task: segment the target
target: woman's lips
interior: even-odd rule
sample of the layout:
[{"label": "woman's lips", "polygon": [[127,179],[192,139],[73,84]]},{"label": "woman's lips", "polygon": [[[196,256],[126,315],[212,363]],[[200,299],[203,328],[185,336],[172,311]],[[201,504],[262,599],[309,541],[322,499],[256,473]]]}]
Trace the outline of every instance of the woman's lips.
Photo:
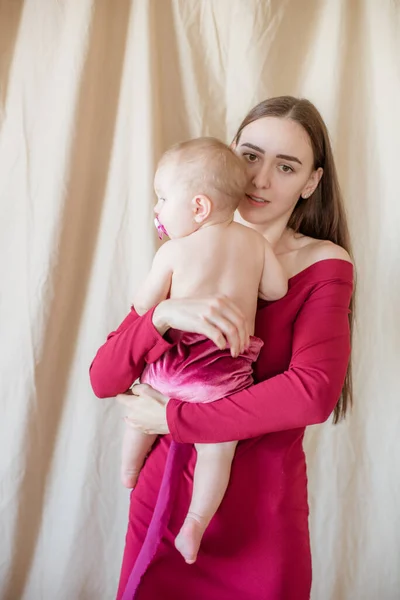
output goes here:
[{"label": "woman's lips", "polygon": [[251,205],[261,207],[259,206],[264,206],[269,203],[269,201],[259,197],[252,195],[246,194],[246,197]]}]

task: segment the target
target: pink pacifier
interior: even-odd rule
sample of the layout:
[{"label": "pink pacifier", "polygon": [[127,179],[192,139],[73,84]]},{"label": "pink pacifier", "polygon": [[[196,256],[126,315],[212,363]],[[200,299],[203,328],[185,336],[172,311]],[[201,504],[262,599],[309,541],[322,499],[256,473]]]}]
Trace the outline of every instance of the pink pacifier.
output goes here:
[{"label": "pink pacifier", "polygon": [[162,239],[164,235],[168,236],[168,234],[165,228],[159,220],[157,216],[154,220],[155,227],[156,227],[159,239],[162,240]]}]

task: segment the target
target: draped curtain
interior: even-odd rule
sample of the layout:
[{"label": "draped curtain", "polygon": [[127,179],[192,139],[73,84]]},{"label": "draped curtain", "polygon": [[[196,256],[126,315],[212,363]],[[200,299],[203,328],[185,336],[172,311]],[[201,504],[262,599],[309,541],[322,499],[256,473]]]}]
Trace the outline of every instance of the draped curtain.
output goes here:
[{"label": "draped curtain", "polygon": [[125,536],[129,493],[119,484],[119,457],[123,414],[113,400],[96,400],[88,382],[88,368],[96,349],[129,311],[131,298],[149,268],[157,243],[152,221],[154,167],[162,151],[176,141],[199,135],[212,135],[230,142],[241,119],[254,104],[267,97],[286,94],[308,97],[318,106],[330,130],[350,223],[357,270],[357,307],[354,349],[355,407],[345,423],[335,427],[330,423],[308,429],[306,437],[314,576],[312,600],[394,600],[400,598],[400,444],[399,439],[400,295],[400,4],[396,0],[0,0],[0,508],[0,597],[5,600],[109,600],[115,593]]}]

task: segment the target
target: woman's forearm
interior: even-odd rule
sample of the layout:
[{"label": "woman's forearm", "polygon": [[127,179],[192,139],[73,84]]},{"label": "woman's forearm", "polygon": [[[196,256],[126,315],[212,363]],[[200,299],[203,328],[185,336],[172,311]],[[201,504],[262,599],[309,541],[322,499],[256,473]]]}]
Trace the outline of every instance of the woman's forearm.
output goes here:
[{"label": "woman's forearm", "polygon": [[346,373],[350,354],[349,307],[352,290],[351,282],[336,280],[322,283],[308,298],[294,323],[291,363],[285,372],[228,397],[209,404],[197,404],[181,402],[171,399],[166,407],[169,430],[176,441],[190,443],[213,443],[250,438],[272,432],[304,427],[325,421],[330,415],[339,399]]},{"label": "woman's forearm", "polygon": [[328,382],[322,373],[312,375],[296,370],[289,371],[228,397],[212,403],[204,404],[184,403],[171,398],[167,405],[167,423],[172,436],[176,441],[184,443],[215,443],[247,439],[273,432],[306,427],[310,425],[324,422],[332,412],[340,395],[345,373],[345,366],[341,373],[341,378],[337,377],[335,386]]},{"label": "woman's forearm", "polygon": [[94,393],[101,398],[115,396],[126,391],[140,376],[146,363],[154,362],[171,346],[162,336],[153,323],[153,316],[155,309],[153,308],[140,318],[133,309],[118,328],[108,336],[106,341],[99,349],[90,367],[90,379]]}]

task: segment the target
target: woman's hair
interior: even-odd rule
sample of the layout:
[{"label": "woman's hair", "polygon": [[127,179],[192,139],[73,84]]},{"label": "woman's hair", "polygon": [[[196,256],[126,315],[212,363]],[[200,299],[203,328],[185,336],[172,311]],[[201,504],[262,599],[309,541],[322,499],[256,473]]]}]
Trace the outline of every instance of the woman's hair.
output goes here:
[{"label": "woman's hair", "polygon": [[[300,197],[287,225],[297,233],[323,240],[328,240],[342,247],[351,255],[351,247],[348,226],[328,132],[325,124],[320,114],[316,108],[310,101],[289,96],[282,96],[263,101],[253,108],[242,122],[233,141],[238,143],[242,132],[245,127],[256,120],[266,117],[288,118],[300,124],[307,133],[310,139],[314,157],[314,169],[323,168],[323,175],[314,193],[307,200]],[[334,423],[340,421],[345,415],[347,410],[352,404],[352,369],[350,360],[341,396],[335,408],[334,415]],[[349,318],[351,336],[353,331],[354,305],[352,298],[350,307],[351,311]]]}]

